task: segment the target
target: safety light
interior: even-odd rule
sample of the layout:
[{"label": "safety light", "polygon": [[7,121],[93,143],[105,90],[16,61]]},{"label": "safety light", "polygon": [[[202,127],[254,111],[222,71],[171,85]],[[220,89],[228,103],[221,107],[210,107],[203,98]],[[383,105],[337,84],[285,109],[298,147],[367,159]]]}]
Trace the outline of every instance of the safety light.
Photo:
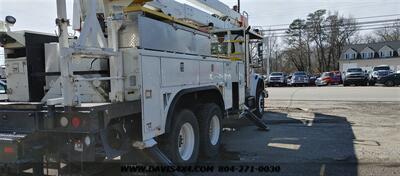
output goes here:
[{"label": "safety light", "polygon": [[10,24],[13,25],[16,23],[16,19],[12,16],[6,16],[5,21]]},{"label": "safety light", "polygon": [[78,128],[81,124],[81,119],[78,117],[73,117],[71,121],[72,125],[74,128]]},{"label": "safety light", "polygon": [[14,149],[11,147],[5,147],[4,149],[4,153],[5,153],[9,154],[14,153]]},{"label": "safety light", "polygon": [[64,117],[61,117],[60,120],[60,125],[63,127],[67,127],[69,123],[69,122],[68,118]]},{"label": "safety light", "polygon": [[91,142],[91,140],[90,136],[86,136],[84,139],[84,141],[86,145],[86,146],[90,146]]}]

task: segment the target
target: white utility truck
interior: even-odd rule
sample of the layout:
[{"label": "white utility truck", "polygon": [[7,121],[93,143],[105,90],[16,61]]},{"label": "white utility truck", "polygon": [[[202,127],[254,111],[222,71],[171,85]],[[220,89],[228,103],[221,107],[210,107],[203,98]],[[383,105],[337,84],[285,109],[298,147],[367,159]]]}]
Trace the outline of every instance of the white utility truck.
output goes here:
[{"label": "white utility truck", "polygon": [[[119,156],[123,159],[141,161],[142,157],[126,155],[133,151],[147,153],[158,162],[184,164],[197,162],[199,156],[214,157],[218,154],[221,138],[222,120],[236,114],[249,118],[262,128],[267,128],[259,119],[264,111],[264,100],[268,95],[264,88],[263,78],[254,73],[254,68],[262,66],[263,37],[259,32],[248,25],[247,13],[241,13],[238,8],[232,9],[217,0],[189,0],[192,5],[184,4],[171,0],[74,0],[73,20],[67,19],[66,0],[57,0],[57,36],[29,31],[13,31],[9,28],[17,21],[9,15],[4,22],[0,22],[0,42],[5,51],[5,58],[8,101],[0,103],[0,167],[4,172],[15,171],[19,172],[32,167],[35,175],[42,175],[44,166],[49,167],[63,163],[96,162],[113,159]],[[68,31],[69,26],[79,35],[73,36]]]}]

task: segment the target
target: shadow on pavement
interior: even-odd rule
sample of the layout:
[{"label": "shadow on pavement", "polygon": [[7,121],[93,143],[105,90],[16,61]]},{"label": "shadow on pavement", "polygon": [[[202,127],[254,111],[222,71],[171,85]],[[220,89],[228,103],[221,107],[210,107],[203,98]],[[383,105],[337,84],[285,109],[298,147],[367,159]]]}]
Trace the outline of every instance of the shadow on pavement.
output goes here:
[{"label": "shadow on pavement", "polygon": [[302,112],[294,113],[269,112],[264,115],[264,120],[270,127],[270,132],[266,132],[260,131],[248,121],[244,119],[226,121],[223,136],[223,149],[220,156],[219,162],[230,163],[276,165],[280,165],[280,172],[276,175],[358,175],[358,164],[353,143],[354,135],[350,124],[345,117],[326,115],[327,114],[301,113]]}]

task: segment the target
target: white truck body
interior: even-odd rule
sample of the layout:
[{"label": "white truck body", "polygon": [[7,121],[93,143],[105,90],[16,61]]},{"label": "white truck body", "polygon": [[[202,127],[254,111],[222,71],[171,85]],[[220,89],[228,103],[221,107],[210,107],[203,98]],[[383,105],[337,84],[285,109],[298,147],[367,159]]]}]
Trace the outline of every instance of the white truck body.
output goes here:
[{"label": "white truck body", "polygon": [[[9,121],[0,125],[0,146],[13,142],[28,141],[24,149],[14,149],[20,151],[30,149],[26,154],[9,159],[0,159],[0,163],[27,161],[26,158],[42,162],[44,156],[58,157],[54,161],[66,161],[92,162],[98,159],[121,157],[134,149],[149,150],[157,148],[158,144],[165,147],[167,157],[161,152],[156,152],[159,159],[167,163],[175,162],[182,163],[196,162],[199,154],[217,155],[220,143],[221,120],[232,114],[239,114],[252,120],[259,128],[268,129],[260,119],[264,111],[264,99],[267,95],[262,77],[254,73],[255,62],[263,59],[250,57],[261,55],[252,53],[263,41],[263,36],[246,24],[248,18],[216,0],[193,0],[202,7],[207,7],[217,15],[211,15],[196,8],[170,0],[119,0],[113,1],[103,0],[74,0],[73,29],[80,31],[80,36],[70,37],[68,33],[68,27],[71,23],[67,18],[65,0],[57,0],[58,17],[56,21],[59,31],[57,36],[33,34],[29,32],[11,32],[6,23],[0,36],[5,45],[6,64],[9,102],[0,102],[0,115]],[[35,147],[39,150],[30,153]],[[54,150],[40,150],[49,148]]]}]

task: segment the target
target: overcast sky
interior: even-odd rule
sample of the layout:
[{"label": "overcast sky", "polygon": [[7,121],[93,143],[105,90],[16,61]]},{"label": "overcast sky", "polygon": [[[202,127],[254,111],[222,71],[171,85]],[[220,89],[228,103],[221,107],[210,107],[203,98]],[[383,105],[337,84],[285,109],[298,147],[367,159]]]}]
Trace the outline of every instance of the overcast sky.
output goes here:
[{"label": "overcast sky", "polygon": [[[252,25],[261,26],[265,26],[290,23],[293,19],[300,18],[305,18],[307,14],[319,9],[326,9],[330,11],[337,11],[346,16],[359,17],[378,16],[383,15],[400,14],[400,0],[241,0],[242,6],[241,10],[244,10],[248,12],[250,16],[250,21]],[[17,21],[16,25],[11,29],[15,30],[28,29],[30,30],[50,33],[54,33],[56,27],[54,22],[56,17],[56,0],[0,0],[0,19],[4,19],[7,14],[16,17]],[[237,1],[238,0],[220,0],[230,6],[236,5]],[[73,0],[67,0],[69,11],[68,15],[71,16],[72,4]],[[0,61],[2,57],[2,50],[0,50]],[[187,0],[178,0],[184,2]],[[385,17],[388,18],[395,18],[393,17]],[[384,18],[376,18],[380,19]]]}]

